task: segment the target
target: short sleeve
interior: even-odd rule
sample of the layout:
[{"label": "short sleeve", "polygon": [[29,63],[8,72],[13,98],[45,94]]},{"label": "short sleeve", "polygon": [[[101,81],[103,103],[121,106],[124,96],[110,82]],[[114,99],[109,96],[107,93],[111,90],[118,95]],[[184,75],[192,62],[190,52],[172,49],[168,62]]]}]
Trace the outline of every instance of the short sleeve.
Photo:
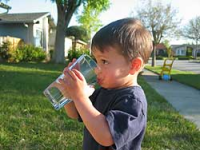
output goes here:
[{"label": "short sleeve", "polygon": [[106,114],[106,119],[108,123],[115,145],[112,147],[115,149],[119,149],[131,141],[133,141],[141,132],[143,130],[146,123],[146,119],[145,115],[143,111],[143,107],[142,102],[138,100],[133,97],[129,96],[130,97],[120,98],[118,101],[118,103],[114,105],[112,109]]}]

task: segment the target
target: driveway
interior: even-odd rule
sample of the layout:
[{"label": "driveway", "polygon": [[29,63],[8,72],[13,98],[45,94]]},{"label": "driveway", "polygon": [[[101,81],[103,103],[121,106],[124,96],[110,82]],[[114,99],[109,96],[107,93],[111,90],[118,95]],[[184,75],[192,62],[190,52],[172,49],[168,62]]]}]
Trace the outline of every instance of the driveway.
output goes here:
[{"label": "driveway", "polygon": [[[189,60],[175,60],[173,65],[173,69],[184,71],[190,71],[195,73],[200,74],[200,62],[196,62]],[[157,60],[156,63],[156,65],[162,66],[164,61],[165,60]],[[149,64],[151,64],[151,60],[149,60]]]}]

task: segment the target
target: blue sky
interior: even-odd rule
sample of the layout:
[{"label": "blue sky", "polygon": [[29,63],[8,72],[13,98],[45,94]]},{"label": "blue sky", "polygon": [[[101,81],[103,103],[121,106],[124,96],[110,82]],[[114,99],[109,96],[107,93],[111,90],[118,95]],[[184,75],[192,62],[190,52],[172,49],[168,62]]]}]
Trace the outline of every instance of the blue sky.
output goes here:
[{"label": "blue sky", "polygon": [[[57,20],[57,11],[56,4],[51,2],[50,0],[10,0],[6,3],[13,8],[8,12],[11,13],[15,13],[34,12],[50,12],[54,19]],[[100,17],[101,20],[104,25],[109,23],[115,20],[126,17],[129,17],[131,13],[137,6],[139,1],[143,1],[141,0],[110,0],[112,4],[109,10],[102,13]],[[199,10],[200,4],[200,0],[161,0],[164,2],[171,2],[173,7],[178,9],[179,15],[181,19],[182,17],[182,25],[187,23],[188,21],[189,20],[197,16],[200,16],[200,12]],[[70,23],[70,25],[75,25],[76,23],[76,19],[77,18],[73,17]],[[180,39],[178,42],[180,43],[181,41]],[[177,41],[174,41],[174,43],[177,42]]]},{"label": "blue sky", "polygon": [[[20,13],[29,12],[50,12],[54,19],[57,20],[57,11],[56,4],[51,2],[50,0],[9,0],[7,4],[13,8],[9,11],[9,13],[13,13],[22,12]],[[134,5],[134,0],[125,0],[126,2],[127,3],[123,3],[123,1],[119,0],[111,0],[113,4],[112,5],[109,10],[102,14],[101,17],[103,24],[106,24],[117,19],[125,17],[128,17],[131,11],[132,11],[132,7],[129,7]],[[75,15],[71,21],[71,24],[76,24],[76,20]],[[123,5],[123,10],[122,8]]]}]

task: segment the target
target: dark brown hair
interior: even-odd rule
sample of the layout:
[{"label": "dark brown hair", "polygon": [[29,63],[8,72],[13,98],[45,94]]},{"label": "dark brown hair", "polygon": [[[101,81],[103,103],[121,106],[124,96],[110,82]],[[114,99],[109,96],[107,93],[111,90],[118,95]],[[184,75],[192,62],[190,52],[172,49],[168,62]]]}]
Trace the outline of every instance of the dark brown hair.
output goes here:
[{"label": "dark brown hair", "polygon": [[128,59],[131,60],[137,57],[141,57],[143,59],[144,63],[147,63],[150,56],[153,48],[152,43],[152,37],[148,30],[144,28],[142,24],[139,20],[132,18],[127,18],[119,20],[118,20],[111,23],[105,26],[98,31],[93,38],[91,47],[92,51],[96,49],[101,50],[99,51],[104,52],[105,48],[110,46],[113,47],[117,47],[115,48],[120,50],[118,51]]}]

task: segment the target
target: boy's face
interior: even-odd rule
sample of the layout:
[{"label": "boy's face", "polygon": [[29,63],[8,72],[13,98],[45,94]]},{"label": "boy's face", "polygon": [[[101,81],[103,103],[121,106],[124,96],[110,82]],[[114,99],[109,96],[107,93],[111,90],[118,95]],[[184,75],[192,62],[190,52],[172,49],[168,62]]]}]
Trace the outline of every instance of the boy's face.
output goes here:
[{"label": "boy's face", "polygon": [[101,51],[97,49],[93,51],[93,54],[97,62],[98,68],[95,69],[95,73],[97,74],[97,81],[100,86],[108,89],[115,88],[121,88],[125,87],[132,86],[133,79],[129,73],[131,66],[131,62],[128,62],[124,56],[120,54],[119,53],[116,49],[116,48],[111,47],[107,47],[104,52],[101,52]]}]

